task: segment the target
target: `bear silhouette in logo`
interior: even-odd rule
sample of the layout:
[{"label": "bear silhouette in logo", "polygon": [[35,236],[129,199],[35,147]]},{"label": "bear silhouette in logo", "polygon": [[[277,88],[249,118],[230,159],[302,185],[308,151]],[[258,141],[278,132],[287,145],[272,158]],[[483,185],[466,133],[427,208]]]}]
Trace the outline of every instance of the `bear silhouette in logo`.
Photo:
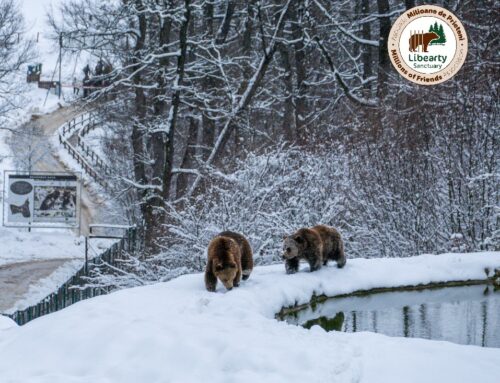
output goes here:
[{"label": "bear silhouette in logo", "polygon": [[428,52],[427,48],[431,41],[439,38],[438,34],[434,32],[430,32],[428,33],[419,33],[411,35],[411,36],[409,40],[409,48],[410,52],[416,52],[419,46],[423,46],[423,52]]},{"label": "bear silhouette in logo", "polygon": [[27,199],[24,203],[24,204],[18,206],[16,205],[9,205],[10,207],[11,213],[12,215],[19,214],[23,214],[21,215],[25,218],[29,218],[31,215],[29,207],[29,200]]}]

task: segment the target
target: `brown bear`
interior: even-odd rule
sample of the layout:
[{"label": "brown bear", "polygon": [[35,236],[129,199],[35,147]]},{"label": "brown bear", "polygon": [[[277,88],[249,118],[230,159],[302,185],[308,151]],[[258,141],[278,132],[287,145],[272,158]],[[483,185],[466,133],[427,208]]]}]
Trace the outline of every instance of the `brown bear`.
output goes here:
[{"label": "brown bear", "polygon": [[229,231],[219,233],[216,237],[212,239],[208,247],[208,259],[205,274],[205,281],[206,289],[212,292],[216,290],[217,279],[219,279],[228,290],[239,286],[240,279],[247,280],[252,272],[253,266],[253,257],[251,248],[249,243],[243,235]]},{"label": "brown bear", "polygon": [[439,38],[439,35],[434,32],[428,32],[430,33],[425,33],[415,34],[411,35],[410,39],[409,40],[409,48],[410,52],[416,52],[418,47],[420,44],[423,48],[423,52],[428,52],[427,48],[431,41]]},{"label": "brown bear", "polygon": [[311,228],[302,228],[290,236],[284,236],[283,257],[287,274],[298,272],[300,259],[304,259],[309,263],[311,272],[320,269],[322,266],[327,264],[328,260],[333,260],[337,262],[337,266],[341,268],[345,265],[346,261],[343,242],[340,234],[335,228],[324,225],[318,225]]}]

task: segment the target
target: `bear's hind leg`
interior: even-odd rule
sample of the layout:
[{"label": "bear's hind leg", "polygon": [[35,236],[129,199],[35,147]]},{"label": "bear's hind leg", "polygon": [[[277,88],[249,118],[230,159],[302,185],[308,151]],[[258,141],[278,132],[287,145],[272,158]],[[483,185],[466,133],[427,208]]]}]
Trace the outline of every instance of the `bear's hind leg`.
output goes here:
[{"label": "bear's hind leg", "polygon": [[346,262],[346,256],[345,256],[343,243],[341,243],[336,253],[335,259],[337,263],[337,267],[339,268],[343,268],[345,266]]},{"label": "bear's hind leg", "polygon": [[321,269],[322,265],[322,263],[320,262],[314,262],[316,263],[311,262],[309,263],[310,267],[310,270],[311,272],[316,271],[320,269]]},{"label": "bear's hind leg", "polygon": [[241,264],[242,270],[242,278],[243,280],[247,280],[250,276],[251,273],[253,269],[253,257],[252,250],[249,243],[245,241],[242,246]]},{"label": "bear's hind leg", "polygon": [[307,257],[307,260],[310,266],[310,271],[312,272],[321,269],[322,265],[322,258],[315,253],[314,253]]}]

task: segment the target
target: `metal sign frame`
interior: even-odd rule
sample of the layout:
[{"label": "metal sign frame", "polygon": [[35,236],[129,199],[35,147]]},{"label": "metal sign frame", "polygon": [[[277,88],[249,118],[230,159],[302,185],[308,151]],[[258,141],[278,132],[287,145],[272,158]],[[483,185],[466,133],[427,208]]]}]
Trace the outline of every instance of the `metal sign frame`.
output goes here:
[{"label": "metal sign frame", "polygon": [[[55,229],[80,229],[81,223],[81,199],[82,181],[81,172],[63,172],[27,171],[5,170],[3,176],[2,205],[3,203],[2,216],[2,224],[4,227],[19,228],[26,228],[30,229],[34,228]],[[76,210],[75,224],[39,222],[33,222],[33,218],[28,222],[24,222],[14,223],[6,220],[6,210],[8,207],[6,191],[10,184],[8,182],[10,175],[22,176],[29,178],[33,176],[62,177],[76,177]]]}]

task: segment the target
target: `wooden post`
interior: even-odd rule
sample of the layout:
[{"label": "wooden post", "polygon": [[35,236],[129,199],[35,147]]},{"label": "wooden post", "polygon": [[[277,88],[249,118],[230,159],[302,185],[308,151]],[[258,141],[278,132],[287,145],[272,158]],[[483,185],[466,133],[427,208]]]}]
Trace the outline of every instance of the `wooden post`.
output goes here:
[{"label": "wooden post", "polygon": [[61,98],[62,86],[62,50],[63,38],[63,34],[61,31],[59,38],[59,99]]},{"label": "wooden post", "polygon": [[[88,236],[85,236],[85,265],[84,263],[85,269],[85,274],[88,275]],[[91,231],[91,228],[90,229]]]}]

